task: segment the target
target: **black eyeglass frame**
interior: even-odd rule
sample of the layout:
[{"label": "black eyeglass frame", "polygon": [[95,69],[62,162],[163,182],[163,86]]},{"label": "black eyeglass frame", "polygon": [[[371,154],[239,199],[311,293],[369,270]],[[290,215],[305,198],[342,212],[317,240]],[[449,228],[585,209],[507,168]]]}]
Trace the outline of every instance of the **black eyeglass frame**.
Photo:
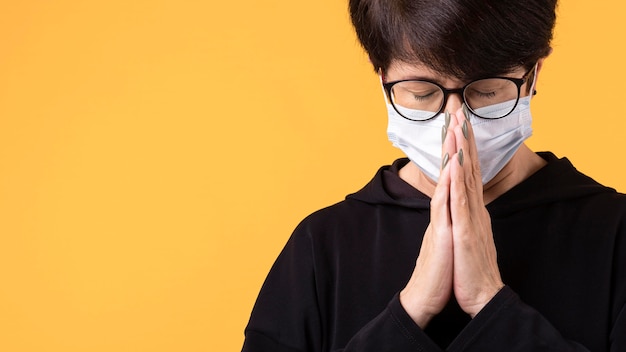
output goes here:
[{"label": "black eyeglass frame", "polygon": [[[471,113],[480,118],[489,119],[500,119],[505,117],[512,113],[516,107],[519,101],[521,92],[521,86],[528,81],[529,75],[536,68],[536,64],[520,78],[504,77],[488,77],[474,80],[459,88],[451,89],[446,88],[436,82],[424,79],[406,79],[383,83],[383,87],[388,98],[395,111],[404,118],[411,121],[427,121],[432,119],[441,114],[447,102],[448,97],[452,94],[459,94]],[[471,108],[465,98],[465,94],[464,93],[467,87],[474,83],[486,79],[503,79],[513,82],[517,88],[517,99],[510,112],[502,116],[493,118],[485,117],[479,115]],[[411,119],[403,115],[396,106],[392,98],[392,88],[394,85],[403,82],[424,82],[432,84],[438,87],[444,94],[441,105],[438,111],[434,113],[432,117],[426,119],[420,120]]]}]

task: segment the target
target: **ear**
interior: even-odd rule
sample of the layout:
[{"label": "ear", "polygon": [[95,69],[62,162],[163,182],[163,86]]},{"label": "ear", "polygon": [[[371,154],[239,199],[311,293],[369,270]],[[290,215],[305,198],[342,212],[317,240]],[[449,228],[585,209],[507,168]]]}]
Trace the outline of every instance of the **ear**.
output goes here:
[{"label": "ear", "polygon": [[553,49],[551,47],[547,55],[543,57],[538,60],[536,66],[536,70],[532,84],[533,90],[532,94],[533,96],[537,94],[536,88],[539,74],[543,66],[545,59],[551,54]]}]

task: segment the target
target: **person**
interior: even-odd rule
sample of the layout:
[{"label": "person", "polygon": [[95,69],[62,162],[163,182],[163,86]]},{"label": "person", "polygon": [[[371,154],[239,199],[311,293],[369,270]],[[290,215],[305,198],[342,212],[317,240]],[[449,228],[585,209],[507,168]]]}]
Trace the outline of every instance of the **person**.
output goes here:
[{"label": "person", "polygon": [[550,45],[555,20],[556,0],[349,0],[349,8],[355,31],[379,76],[387,103],[389,139],[408,156],[381,168],[364,188],[334,205],[311,214],[299,224],[273,266],[261,290],[246,327],[243,352],[280,351],[626,351],[626,197],[577,171],[568,159],[546,152],[533,153],[524,142],[531,134],[530,105],[544,62],[552,50]]}]

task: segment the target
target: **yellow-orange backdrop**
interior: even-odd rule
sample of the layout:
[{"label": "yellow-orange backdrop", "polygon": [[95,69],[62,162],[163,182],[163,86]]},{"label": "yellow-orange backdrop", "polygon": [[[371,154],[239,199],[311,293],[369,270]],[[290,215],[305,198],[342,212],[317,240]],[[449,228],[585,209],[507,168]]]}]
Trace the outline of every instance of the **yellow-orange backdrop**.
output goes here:
[{"label": "yellow-orange backdrop", "polygon": [[[224,351],[240,349],[245,324],[259,288],[273,260],[299,220],[312,211],[339,200],[362,186],[378,167],[401,155],[386,142],[386,119],[380,87],[351,30],[344,1],[196,1],[192,0],[4,1],[0,4],[0,351]],[[626,191],[623,142],[626,128],[623,97],[626,25],[624,1],[562,1],[552,57],[546,63],[533,104],[535,135],[529,142],[531,147],[569,157],[582,170],[602,182]]]}]

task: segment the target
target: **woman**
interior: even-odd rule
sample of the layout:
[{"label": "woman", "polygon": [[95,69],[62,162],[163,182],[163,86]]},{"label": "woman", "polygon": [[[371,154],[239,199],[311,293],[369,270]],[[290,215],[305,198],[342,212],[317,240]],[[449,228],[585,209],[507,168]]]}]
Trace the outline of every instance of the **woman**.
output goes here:
[{"label": "woman", "polygon": [[408,156],[380,169],[368,185],[342,202],[312,214],[299,225],[275,263],[261,291],[246,330],[245,351],[626,351],[626,197],[578,172],[567,159],[559,159],[550,153],[533,153],[523,142],[531,133],[530,101],[543,64],[549,53],[555,17],[556,0],[509,1],[501,0],[350,0],[350,13],[358,36],[380,78],[388,104],[388,138]]}]

